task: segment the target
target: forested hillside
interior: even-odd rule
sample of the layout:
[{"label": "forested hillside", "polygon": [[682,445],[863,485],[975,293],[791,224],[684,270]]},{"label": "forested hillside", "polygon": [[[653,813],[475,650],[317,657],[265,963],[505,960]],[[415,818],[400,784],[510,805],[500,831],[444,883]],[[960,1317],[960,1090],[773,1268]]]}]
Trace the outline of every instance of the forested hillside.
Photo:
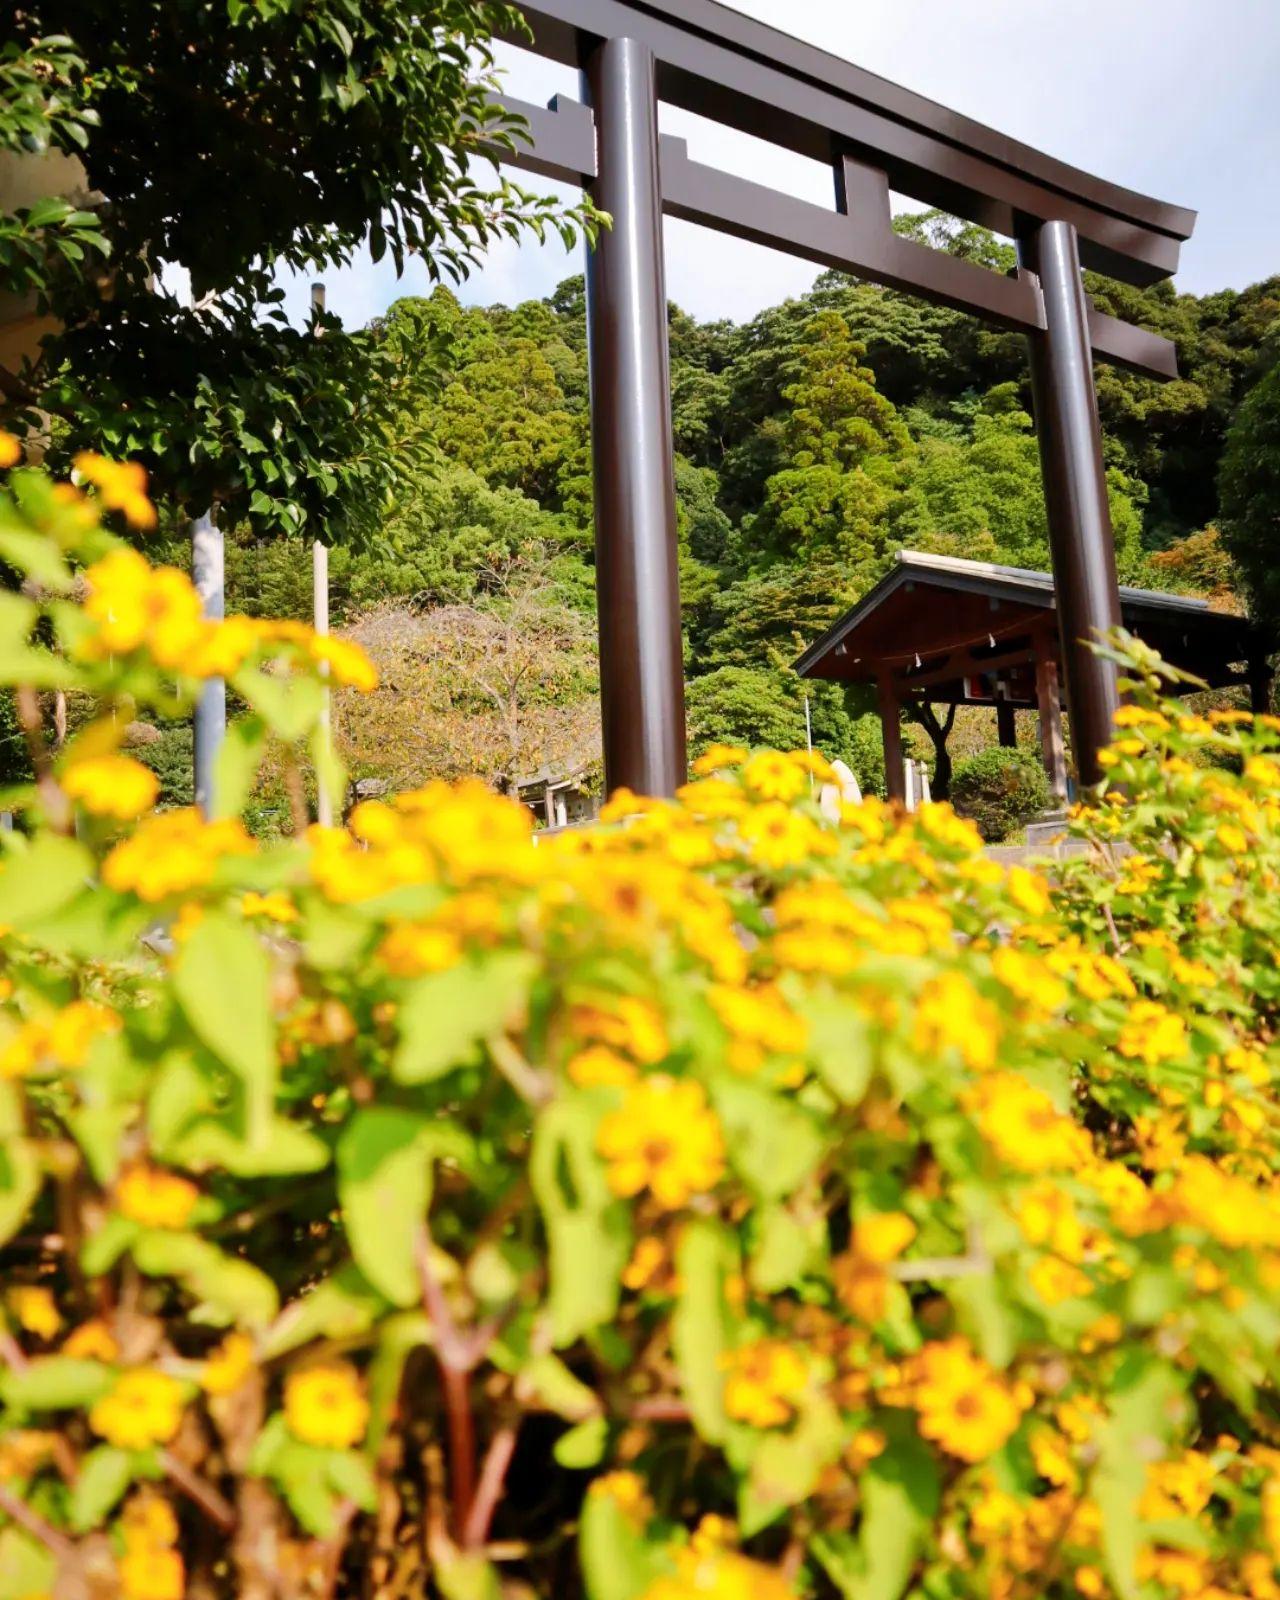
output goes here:
[{"label": "forested hillside", "polygon": [[[793,747],[804,739],[802,689],[787,667],[799,648],[872,583],[902,546],[1041,568],[1049,558],[1023,339],[985,329],[971,319],[831,272],[811,292],[740,325],[699,323],[673,306],[670,333],[690,722],[696,744],[723,737]],[[546,761],[573,766],[592,756],[591,485],[583,282],[571,278],[546,301],[465,310],[447,290],[394,304],[379,329],[411,370],[415,352],[429,350],[445,375],[424,404],[417,384],[399,425],[434,441],[437,461],[388,512],[383,539],[367,550],[333,552],[334,615],[379,657],[386,687],[365,706],[340,708],[353,769],[407,783],[433,772],[480,770],[502,787]],[[1119,563],[1123,580],[1202,591],[1241,605],[1244,593],[1217,527],[1220,464],[1232,418],[1277,354],[1280,280],[1197,299],[1164,285],[1145,293],[1092,277],[1088,286],[1100,305],[1176,340],[1182,378],[1166,386],[1103,367],[1098,378]],[[309,563],[299,546],[239,541],[229,570],[234,603],[247,611],[309,613]],[[813,687],[814,738],[875,782],[879,738],[862,707],[821,684]],[[900,219],[903,230],[1004,271],[1012,252],[988,234],[935,215]],[[1246,463],[1280,462],[1273,403],[1252,425],[1271,441],[1236,450]],[[1267,527],[1239,524],[1235,542],[1267,544]]]}]

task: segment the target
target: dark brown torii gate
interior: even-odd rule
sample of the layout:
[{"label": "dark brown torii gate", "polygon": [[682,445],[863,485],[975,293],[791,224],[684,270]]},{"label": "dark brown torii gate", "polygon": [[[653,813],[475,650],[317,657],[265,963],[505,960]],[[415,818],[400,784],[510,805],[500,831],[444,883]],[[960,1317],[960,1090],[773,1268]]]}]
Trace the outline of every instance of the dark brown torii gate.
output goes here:
[{"label": "dark brown torii gate", "polygon": [[[604,756],[607,788],[669,795],[687,775],[662,229],[664,212],[956,308],[1028,336],[1035,418],[1044,479],[1068,707],[1081,782],[1094,783],[1118,699],[1115,668],[1090,650],[1088,640],[1121,620],[1092,363],[1095,357],[1162,380],[1177,376],[1172,343],[1096,310],[1083,292],[1081,264],[1141,286],[1172,275],[1196,214],[1102,181],[710,0],[529,0],[523,6],[537,52],[582,70],[585,105],[557,96],[546,109],[507,99],[506,108],[528,123],[500,158],[533,172],[582,185],[614,222],[588,256],[587,293]],[[831,165],[835,186],[835,209],[826,209],[689,160],[685,141],[658,135],[659,98]],[[897,236],[891,228],[890,188],[1016,239],[1020,266],[1008,277]]]}]

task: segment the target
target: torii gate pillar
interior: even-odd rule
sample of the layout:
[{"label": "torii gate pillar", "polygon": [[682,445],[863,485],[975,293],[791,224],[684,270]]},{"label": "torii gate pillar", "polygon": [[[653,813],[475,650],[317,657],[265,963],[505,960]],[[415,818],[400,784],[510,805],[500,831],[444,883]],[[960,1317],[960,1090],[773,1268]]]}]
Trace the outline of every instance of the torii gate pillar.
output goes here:
[{"label": "torii gate pillar", "polygon": [[655,58],[650,48],[627,36],[601,42],[588,59],[583,76],[597,131],[597,167],[591,199],[614,220],[589,253],[586,273],[603,740],[606,791],[624,786],[644,795],[670,796],[686,777],[686,740],[658,131]]},{"label": "torii gate pillar", "polygon": [[1070,223],[1052,219],[1019,240],[1020,259],[1040,278],[1046,327],[1029,338],[1035,424],[1042,468],[1067,700],[1078,779],[1086,788],[1103,778],[1097,754],[1111,739],[1113,718],[1119,703],[1116,666],[1090,648],[1100,633],[1120,625],[1121,615],[1113,536],[1104,469],[1087,308],[1081,275],[1076,228]]}]

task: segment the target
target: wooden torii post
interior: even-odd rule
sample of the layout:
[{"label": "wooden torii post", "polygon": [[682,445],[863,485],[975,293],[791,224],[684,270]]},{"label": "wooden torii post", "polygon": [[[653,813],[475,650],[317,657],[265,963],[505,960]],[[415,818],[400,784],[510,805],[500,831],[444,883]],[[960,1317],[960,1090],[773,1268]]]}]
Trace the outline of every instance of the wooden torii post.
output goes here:
[{"label": "wooden torii post", "polygon": [[[494,153],[520,167],[583,186],[614,221],[590,253],[587,282],[605,786],[668,794],[685,776],[683,694],[662,238],[662,215],[679,217],[959,309],[1028,337],[1075,757],[1083,783],[1094,782],[1117,702],[1116,670],[1089,647],[1120,615],[1092,362],[1100,358],[1162,380],[1177,376],[1173,344],[1094,309],[1081,286],[1081,264],[1141,286],[1171,276],[1196,214],[1089,175],[710,0],[529,0],[523,6],[536,52],[582,70],[583,104],[558,95],[547,109],[507,100],[511,121]],[[657,106],[661,99],[830,165],[834,182],[833,207],[816,206],[689,159],[685,142],[658,134]],[[1021,265],[1008,277],[902,238],[891,227],[890,189],[1017,239]]]}]

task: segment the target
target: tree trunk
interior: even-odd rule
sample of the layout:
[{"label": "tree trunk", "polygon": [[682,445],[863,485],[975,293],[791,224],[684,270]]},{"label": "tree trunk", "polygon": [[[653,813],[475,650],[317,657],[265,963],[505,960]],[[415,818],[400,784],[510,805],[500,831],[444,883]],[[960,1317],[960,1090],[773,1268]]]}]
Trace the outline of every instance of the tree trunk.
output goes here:
[{"label": "tree trunk", "polygon": [[952,762],[947,742],[954,723],[957,707],[953,702],[949,707],[945,721],[939,721],[929,701],[922,701],[912,707],[912,714],[928,734],[934,747],[935,763],[931,784],[931,797],[936,800],[948,800],[952,769]]}]

